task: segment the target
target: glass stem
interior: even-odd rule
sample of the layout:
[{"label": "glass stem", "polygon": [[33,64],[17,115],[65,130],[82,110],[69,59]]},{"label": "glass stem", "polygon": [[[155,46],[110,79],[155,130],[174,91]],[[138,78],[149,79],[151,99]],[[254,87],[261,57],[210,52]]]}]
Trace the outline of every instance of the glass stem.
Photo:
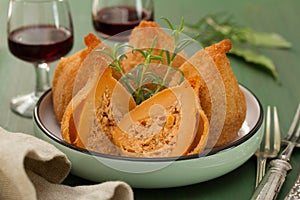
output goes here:
[{"label": "glass stem", "polygon": [[39,64],[35,64],[36,81],[35,90],[34,95],[35,93],[35,97],[39,98],[44,92],[50,88],[50,80],[49,76],[50,68],[48,64],[46,63],[41,63]]}]

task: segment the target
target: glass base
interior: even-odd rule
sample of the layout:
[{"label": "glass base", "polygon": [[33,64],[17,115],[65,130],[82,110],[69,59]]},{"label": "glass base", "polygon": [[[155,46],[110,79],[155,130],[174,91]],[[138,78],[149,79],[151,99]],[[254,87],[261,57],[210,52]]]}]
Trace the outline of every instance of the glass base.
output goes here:
[{"label": "glass base", "polygon": [[30,94],[14,97],[16,98],[11,99],[10,106],[11,110],[17,114],[23,117],[32,118],[33,114],[33,111],[38,100],[38,98],[33,94],[35,93],[30,93]]}]

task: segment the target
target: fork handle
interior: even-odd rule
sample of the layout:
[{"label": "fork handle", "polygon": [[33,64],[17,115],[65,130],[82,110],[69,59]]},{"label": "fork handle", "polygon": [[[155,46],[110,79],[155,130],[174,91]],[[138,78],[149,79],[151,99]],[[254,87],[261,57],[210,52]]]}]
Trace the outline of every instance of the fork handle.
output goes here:
[{"label": "fork handle", "polygon": [[285,180],[288,171],[292,169],[291,165],[287,162],[287,161],[279,159],[275,159],[277,160],[272,160],[270,163],[271,167],[270,169],[264,177],[256,189],[252,197],[251,196],[251,200],[262,200],[269,199],[267,200],[276,199],[277,196]]}]

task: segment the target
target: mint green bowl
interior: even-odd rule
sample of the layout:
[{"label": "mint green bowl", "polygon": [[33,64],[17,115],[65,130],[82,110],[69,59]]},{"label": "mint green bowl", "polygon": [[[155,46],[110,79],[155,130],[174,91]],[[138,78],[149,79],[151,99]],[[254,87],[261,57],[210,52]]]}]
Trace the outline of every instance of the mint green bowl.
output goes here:
[{"label": "mint green bowl", "polygon": [[116,180],[121,180],[126,182],[136,188],[162,188],[182,186],[203,182],[223,175],[237,168],[247,161],[254,153],[262,139],[263,133],[263,109],[258,99],[245,87],[240,86],[246,97],[247,105],[247,112],[245,122],[247,127],[241,136],[231,144],[225,147],[213,150],[205,156],[194,155],[175,158],[135,158],[107,155],[89,151],[70,145],[62,140],[59,127],[54,117],[52,102],[52,95],[51,90],[47,91],[40,99],[34,111],[34,131],[37,137],[52,144],[65,153],[72,163],[72,168],[71,173],[82,178],[97,182]]}]

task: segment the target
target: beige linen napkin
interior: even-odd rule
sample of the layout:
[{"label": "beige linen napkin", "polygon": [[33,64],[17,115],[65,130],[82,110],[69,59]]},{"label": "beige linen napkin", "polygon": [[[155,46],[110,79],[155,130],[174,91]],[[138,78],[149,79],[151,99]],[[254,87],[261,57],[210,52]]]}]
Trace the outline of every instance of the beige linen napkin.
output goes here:
[{"label": "beige linen napkin", "polygon": [[33,200],[37,199],[48,200],[67,200],[69,199],[80,200],[84,199],[89,200],[104,200],[108,199],[119,200],[129,200],[133,199],[133,192],[129,185],[123,182],[119,181],[104,182],[104,183],[86,186],[79,186],[71,187],[66,185],[60,184],[66,177],[70,171],[71,167],[71,163],[63,153],[50,144],[32,136],[22,133],[12,133],[5,130],[0,127],[0,200]]}]

